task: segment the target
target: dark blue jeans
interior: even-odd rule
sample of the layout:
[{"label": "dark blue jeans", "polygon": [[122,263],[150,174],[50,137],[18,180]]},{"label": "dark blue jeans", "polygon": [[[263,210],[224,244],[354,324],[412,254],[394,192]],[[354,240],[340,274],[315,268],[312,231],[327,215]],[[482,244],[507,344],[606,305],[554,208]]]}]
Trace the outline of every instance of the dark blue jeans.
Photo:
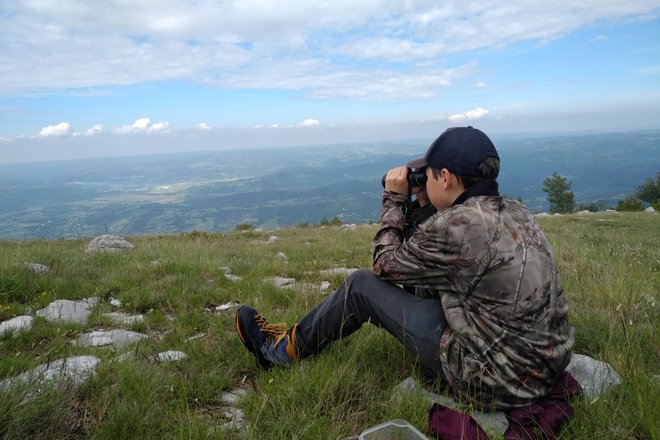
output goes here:
[{"label": "dark blue jeans", "polygon": [[444,377],[437,354],[441,336],[446,326],[446,321],[440,300],[419,298],[394,284],[380,279],[370,270],[358,270],[349,276],[339,288],[307,314],[297,326],[296,341],[298,353],[301,358],[318,353],[331,342],[350,335],[357,330],[366,322],[383,328],[403,343],[405,347],[417,357],[422,365],[435,374]]}]

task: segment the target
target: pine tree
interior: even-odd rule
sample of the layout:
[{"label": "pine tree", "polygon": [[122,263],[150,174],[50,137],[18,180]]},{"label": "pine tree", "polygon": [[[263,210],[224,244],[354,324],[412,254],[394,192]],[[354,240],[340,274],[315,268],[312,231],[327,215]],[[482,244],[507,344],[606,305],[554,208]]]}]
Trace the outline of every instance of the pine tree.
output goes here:
[{"label": "pine tree", "polygon": [[567,181],[567,179],[554,172],[552,177],[544,179],[542,190],[548,195],[547,199],[550,204],[550,213],[569,213],[575,210],[575,196],[571,190],[571,183]]}]

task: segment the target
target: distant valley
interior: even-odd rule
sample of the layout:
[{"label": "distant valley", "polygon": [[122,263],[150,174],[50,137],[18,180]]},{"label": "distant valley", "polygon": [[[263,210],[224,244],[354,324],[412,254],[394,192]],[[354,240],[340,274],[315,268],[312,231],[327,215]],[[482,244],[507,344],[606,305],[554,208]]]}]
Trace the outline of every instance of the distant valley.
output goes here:
[{"label": "distant valley", "polygon": [[[122,235],[163,234],[192,231],[227,231],[242,223],[250,223],[256,227],[273,228],[306,223],[312,224],[337,216],[345,223],[364,223],[378,219],[380,209],[381,177],[389,169],[421,155],[433,139],[429,140],[203,152],[101,159],[4,165],[0,166],[0,239],[17,239],[92,236],[108,232]],[[660,130],[619,133],[533,137],[493,137],[502,159],[502,168],[499,179],[501,193],[521,199],[533,210],[542,211],[548,209],[541,181],[556,171],[570,181],[578,204],[596,203],[603,208],[616,206],[617,201],[660,170]]]}]

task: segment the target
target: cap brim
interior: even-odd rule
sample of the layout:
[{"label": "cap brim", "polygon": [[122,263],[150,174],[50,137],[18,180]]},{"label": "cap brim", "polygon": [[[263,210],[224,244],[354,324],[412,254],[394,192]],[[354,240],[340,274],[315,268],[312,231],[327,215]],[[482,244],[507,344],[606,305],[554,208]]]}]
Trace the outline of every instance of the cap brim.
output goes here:
[{"label": "cap brim", "polygon": [[413,169],[419,169],[427,166],[428,165],[425,157],[422,157],[411,161],[407,163],[407,167]]}]

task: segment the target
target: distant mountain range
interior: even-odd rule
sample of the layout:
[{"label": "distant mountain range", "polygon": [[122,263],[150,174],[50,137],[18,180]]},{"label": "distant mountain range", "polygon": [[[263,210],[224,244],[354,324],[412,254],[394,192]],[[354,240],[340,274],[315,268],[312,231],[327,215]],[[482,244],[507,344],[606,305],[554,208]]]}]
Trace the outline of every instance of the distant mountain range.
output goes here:
[{"label": "distant mountain range", "polygon": [[[381,177],[389,169],[423,154],[431,140],[203,152],[118,158],[5,165],[0,166],[0,238],[11,239],[50,237],[92,236],[107,232],[124,235],[172,233],[190,231],[227,231],[241,222],[268,228],[318,222],[338,216],[344,223],[362,223],[379,220]],[[521,199],[533,210],[542,211],[548,209],[541,182],[555,171],[570,181],[578,204],[598,203],[603,208],[615,206],[618,201],[660,170],[660,130],[619,133],[533,137],[493,137],[503,163],[499,179],[501,193]]]}]

